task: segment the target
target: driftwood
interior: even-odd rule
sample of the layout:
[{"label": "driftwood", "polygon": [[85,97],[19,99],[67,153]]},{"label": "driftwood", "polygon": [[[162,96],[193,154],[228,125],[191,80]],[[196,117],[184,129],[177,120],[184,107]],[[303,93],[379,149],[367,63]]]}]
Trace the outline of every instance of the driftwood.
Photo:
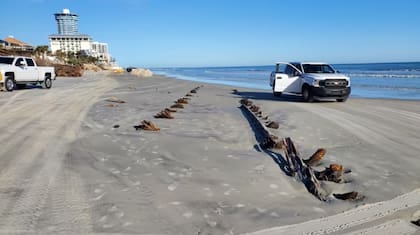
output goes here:
[{"label": "driftwood", "polygon": [[157,118],[161,118],[174,119],[174,117],[173,117],[171,112],[164,110],[158,113],[153,117]]},{"label": "driftwood", "polygon": [[298,179],[302,181],[305,185],[308,191],[314,195],[319,199],[325,201],[326,199],[326,194],[322,188],[314,173],[312,169],[305,164],[304,164],[296,147],[290,138],[288,137],[284,139],[284,147],[283,149],[287,159],[288,167],[292,176],[296,176],[297,174]]},{"label": "driftwood", "polygon": [[326,150],[322,148],[321,148],[317,150],[309,159],[303,160],[305,164],[307,164],[309,166],[315,166],[319,165],[320,161],[322,160],[326,153]]},{"label": "driftwood", "polygon": [[158,127],[153,123],[151,121],[143,120],[140,125],[136,126],[133,127],[137,130],[139,130],[140,129],[150,131],[158,131],[161,129]]}]

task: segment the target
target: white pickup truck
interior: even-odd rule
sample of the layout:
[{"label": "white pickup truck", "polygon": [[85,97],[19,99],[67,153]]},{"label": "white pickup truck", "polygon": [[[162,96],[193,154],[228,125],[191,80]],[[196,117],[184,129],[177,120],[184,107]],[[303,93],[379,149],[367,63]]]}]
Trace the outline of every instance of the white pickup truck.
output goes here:
[{"label": "white pickup truck", "polygon": [[52,85],[52,80],[56,78],[55,71],[54,67],[45,67],[37,66],[35,62],[32,58],[27,57],[15,56],[0,56],[0,89],[4,88],[8,91],[13,91],[17,87],[21,88],[26,86],[26,84],[42,84],[43,87],[49,89]]},{"label": "white pickup truck", "polygon": [[302,95],[305,102],[312,102],[316,98],[326,98],[335,99],[339,102],[345,102],[351,93],[350,78],[336,71],[331,65],[324,63],[305,63],[293,62],[289,63],[283,62],[278,62],[276,65],[276,70],[271,73],[270,78],[270,85],[275,96],[279,96],[283,93],[295,94]]}]

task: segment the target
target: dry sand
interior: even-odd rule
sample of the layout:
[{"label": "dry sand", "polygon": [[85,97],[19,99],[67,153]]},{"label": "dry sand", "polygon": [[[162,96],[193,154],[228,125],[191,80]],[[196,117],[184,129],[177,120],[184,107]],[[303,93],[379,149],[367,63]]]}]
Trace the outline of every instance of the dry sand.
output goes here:
[{"label": "dry sand", "polygon": [[[414,234],[420,230],[409,221],[420,218],[420,163],[420,101],[410,101],[359,99],[350,99],[345,103],[328,102],[304,103],[294,97],[274,98],[270,92],[238,88],[238,93],[232,93],[232,87],[210,85],[160,77],[143,78],[127,75],[109,75],[98,73],[86,75],[83,79],[58,78],[51,90],[29,89],[0,93],[0,138],[4,144],[0,150],[0,233],[55,233],[188,234],[318,234],[399,233]],[[331,198],[325,203],[308,193],[302,182],[285,174],[269,154],[260,150],[253,129],[238,107],[240,98],[249,98],[261,107],[264,114],[280,124],[280,128],[271,132],[282,137],[292,137],[303,156],[310,156],[319,146],[327,149],[326,157],[317,169],[321,170],[331,163],[339,163],[352,170],[347,176],[347,184],[323,183],[323,187],[332,194],[358,190],[364,197],[363,201],[347,202]],[[198,86],[202,86],[185,107],[174,114],[175,119],[154,119],[154,115]],[[136,131],[134,127],[143,120],[150,120],[162,129],[158,132]],[[109,102],[122,100],[126,102]]]}]

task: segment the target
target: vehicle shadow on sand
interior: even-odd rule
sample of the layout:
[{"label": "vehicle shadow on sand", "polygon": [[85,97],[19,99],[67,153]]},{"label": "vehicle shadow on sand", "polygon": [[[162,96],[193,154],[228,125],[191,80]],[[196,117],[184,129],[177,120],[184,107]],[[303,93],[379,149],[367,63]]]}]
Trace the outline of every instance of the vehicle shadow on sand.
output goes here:
[{"label": "vehicle shadow on sand", "polygon": [[[263,91],[244,91],[236,90],[236,89],[232,91],[232,94],[239,96],[239,97],[248,99],[253,100],[264,100],[271,101],[286,102],[290,102],[305,103],[305,102],[302,97],[303,96],[297,95],[287,94],[283,94],[280,96],[274,96],[272,92],[268,91],[267,92]],[[335,100],[322,99],[322,100],[315,99],[312,103],[324,103],[335,102]]]}]

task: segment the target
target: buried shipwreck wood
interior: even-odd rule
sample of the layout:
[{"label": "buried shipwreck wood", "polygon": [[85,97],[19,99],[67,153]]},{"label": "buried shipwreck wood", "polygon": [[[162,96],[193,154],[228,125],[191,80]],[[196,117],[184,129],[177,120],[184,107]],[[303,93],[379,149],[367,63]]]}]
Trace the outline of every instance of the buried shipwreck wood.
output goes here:
[{"label": "buried shipwreck wood", "polygon": [[158,131],[161,129],[158,127],[153,123],[151,121],[143,120],[140,125],[136,126],[133,127],[137,130],[139,130],[140,129],[150,131]]},{"label": "buried shipwreck wood", "polygon": [[420,219],[419,219],[415,221],[411,221],[411,223],[413,223],[415,225],[420,226]]},{"label": "buried shipwreck wood", "polygon": [[247,99],[241,99],[240,101],[241,105],[240,107],[247,115],[250,119],[250,124],[254,127],[256,134],[260,136],[259,140],[259,146],[263,149],[281,149],[283,143],[278,141],[278,137],[271,135],[264,125],[258,120],[258,112],[256,113],[251,110],[252,102]]},{"label": "buried shipwreck wood", "polygon": [[185,98],[181,98],[176,101],[174,102],[177,103],[184,104],[188,104],[188,100]]},{"label": "buried shipwreck wood", "polygon": [[279,123],[273,121],[269,121],[266,126],[266,127],[274,129],[278,129],[279,127]]},{"label": "buried shipwreck wood", "polygon": [[318,180],[331,181],[337,183],[341,183],[344,181],[343,178],[345,172],[343,166],[338,164],[331,164],[330,166],[325,168],[325,170],[319,172],[315,172],[315,175]]},{"label": "buried shipwreck wood", "polygon": [[351,201],[358,200],[362,199],[362,196],[357,192],[353,191],[351,192],[340,194],[333,194],[334,197],[341,200],[347,200]]},{"label": "buried shipwreck wood", "polygon": [[111,97],[106,99],[107,102],[122,103],[127,103],[125,101],[119,98],[115,97]]},{"label": "buried shipwreck wood", "polygon": [[278,142],[278,137],[273,135],[269,135],[269,137],[268,137],[260,143],[260,147],[264,149],[282,149],[283,147],[283,142],[279,141]]},{"label": "buried shipwreck wood", "polygon": [[315,166],[319,165],[320,161],[322,160],[326,153],[326,149],[322,148],[319,148],[309,159],[303,160],[305,164],[312,167]]},{"label": "buried shipwreck wood", "polygon": [[157,118],[161,118],[174,119],[174,117],[173,117],[171,112],[164,110],[158,113],[153,117]]},{"label": "buried shipwreck wood", "polygon": [[245,98],[243,99],[241,99],[240,102],[242,105],[247,106],[251,106],[252,105],[252,101],[249,100]]},{"label": "buried shipwreck wood", "polygon": [[165,108],[165,111],[172,112],[177,112],[177,110],[173,108]]},{"label": "buried shipwreck wood", "polygon": [[173,105],[169,107],[172,108],[178,108],[183,109],[184,107],[184,105],[180,103],[176,103]]},{"label": "buried shipwreck wood", "polygon": [[326,194],[322,188],[321,185],[315,176],[313,170],[309,167],[303,162],[297,149],[291,138],[288,137],[283,140],[284,141],[284,145],[283,149],[287,159],[287,161],[291,175],[295,176],[296,174],[298,177],[298,179],[304,183],[308,191],[314,195],[319,199],[325,201],[326,199]]}]

